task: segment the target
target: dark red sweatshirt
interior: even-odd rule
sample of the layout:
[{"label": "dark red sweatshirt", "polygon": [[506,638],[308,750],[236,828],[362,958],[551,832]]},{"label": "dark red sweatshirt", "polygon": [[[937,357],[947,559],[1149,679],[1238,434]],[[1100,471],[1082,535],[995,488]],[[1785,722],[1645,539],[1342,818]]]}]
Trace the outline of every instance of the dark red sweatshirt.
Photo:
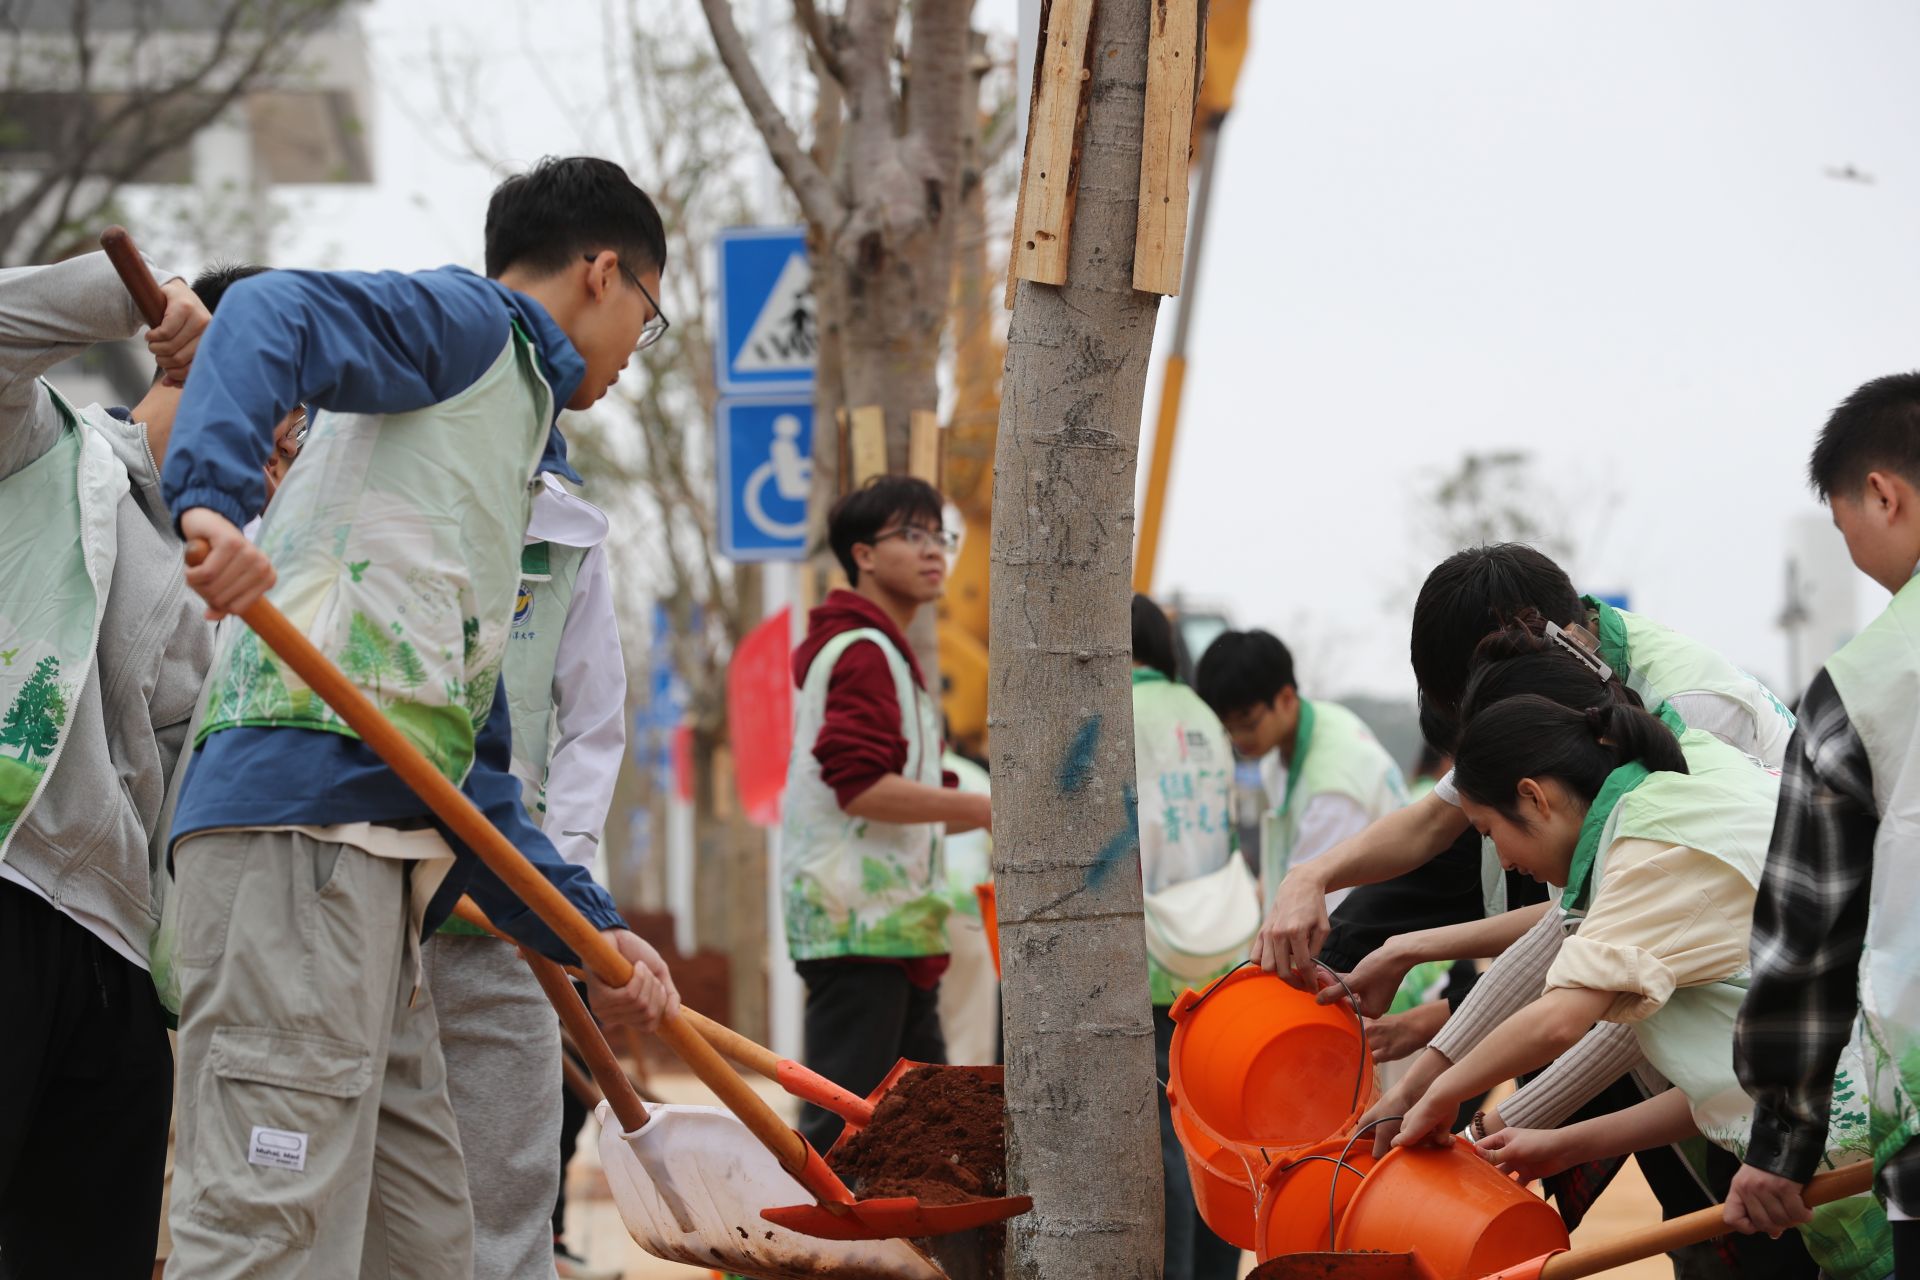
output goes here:
[{"label": "dark red sweatshirt", "polygon": [[[902,715],[887,658],[875,644],[854,644],[839,657],[829,684],[823,723],[812,749],[821,769],[822,780],[832,789],[842,809],[887,774],[904,772],[909,747],[901,732]],[[851,590],[837,589],[809,613],[807,634],[791,656],[795,686],[802,685],[816,656],[831,638],[853,629],[872,628],[883,633],[908,662],[914,680],[924,691],[927,687],[912,647],[893,620],[880,607]],[[917,987],[932,988],[948,965],[947,955],[905,960],[859,957],[849,959],[900,964]],[[945,776],[945,785],[956,786],[957,778]]]},{"label": "dark red sweatshirt", "polygon": [[[812,749],[824,778],[842,809],[887,774],[905,770],[909,746],[901,733],[902,715],[888,661],[876,645],[855,643],[837,661],[828,689],[824,722]],[[796,687],[803,685],[813,660],[830,639],[847,631],[869,628],[881,631],[906,658],[917,685],[927,688],[912,647],[892,619],[877,605],[851,590],[837,589],[810,613],[807,635],[793,653],[792,666]]]}]

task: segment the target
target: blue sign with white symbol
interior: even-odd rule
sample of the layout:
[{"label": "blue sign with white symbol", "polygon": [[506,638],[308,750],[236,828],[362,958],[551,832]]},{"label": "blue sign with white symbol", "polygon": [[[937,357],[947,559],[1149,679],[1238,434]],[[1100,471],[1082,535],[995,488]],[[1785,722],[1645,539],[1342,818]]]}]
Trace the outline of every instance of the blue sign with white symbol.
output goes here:
[{"label": "blue sign with white symbol", "polygon": [[716,412],[716,448],[720,547],[723,554],[736,561],[794,560],[805,557],[814,409],[810,399],[765,397],[721,400]]},{"label": "blue sign with white symbol", "polygon": [[803,227],[739,227],[722,230],[716,238],[719,270],[718,291],[718,340],[715,344],[716,376],[721,394],[807,393],[813,385],[818,329]]}]

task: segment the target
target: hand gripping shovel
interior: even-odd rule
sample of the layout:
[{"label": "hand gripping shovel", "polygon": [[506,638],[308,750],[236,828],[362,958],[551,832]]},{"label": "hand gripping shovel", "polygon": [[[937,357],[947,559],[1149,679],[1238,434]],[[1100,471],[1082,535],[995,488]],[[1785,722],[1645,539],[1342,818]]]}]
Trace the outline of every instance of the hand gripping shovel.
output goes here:
[{"label": "hand gripping shovel", "polygon": [[[788,1206],[764,1210],[761,1217],[790,1229],[825,1239],[853,1240],[877,1238],[868,1234],[850,1234],[850,1229],[879,1232],[882,1236],[921,1238],[962,1232],[1009,1218],[1032,1208],[1030,1196],[973,1199],[952,1205],[929,1205],[910,1197],[863,1200],[854,1204],[855,1224],[847,1224],[815,1206]],[[877,1103],[907,1071],[923,1064],[901,1059],[868,1098],[859,1097],[799,1063],[781,1056],[711,1018],[683,1006],[681,1015],[719,1054],[775,1083],[791,1095],[834,1112],[846,1122],[841,1142],[871,1123]],[[470,898],[461,898],[454,911],[461,919],[505,939]],[[971,1069],[997,1081],[1002,1070],[996,1066]]]},{"label": "hand gripping shovel", "polygon": [[[1730,1232],[1720,1204],[1600,1244],[1547,1254],[1481,1277],[1439,1275],[1420,1260],[1418,1248],[1410,1253],[1302,1253],[1273,1258],[1254,1269],[1249,1280],[1317,1280],[1334,1277],[1373,1280],[1577,1280],[1693,1244],[1715,1239]],[[1816,1206],[1866,1192],[1873,1182],[1872,1162],[1863,1161],[1817,1175],[1806,1188],[1807,1205]]]},{"label": "hand gripping shovel", "polygon": [[[262,599],[240,615],[265,645],[318,695],[525,904],[580,956],[586,968],[609,986],[624,986],[632,979],[633,965],[424,757],[269,600]],[[825,1239],[874,1240],[903,1235],[940,1235],[1012,1216],[1031,1206],[1016,1200],[986,1202],[990,1210],[969,1205],[931,1206],[922,1214],[913,1199],[886,1199],[870,1202],[872,1219],[816,1151],[781,1119],[680,1016],[662,1019],[655,1032],[818,1203],[763,1212],[770,1220]],[[101,243],[149,324],[159,323],[166,304],[124,229],[116,226],[101,235]],[[206,547],[189,546],[188,563],[198,563]]]}]

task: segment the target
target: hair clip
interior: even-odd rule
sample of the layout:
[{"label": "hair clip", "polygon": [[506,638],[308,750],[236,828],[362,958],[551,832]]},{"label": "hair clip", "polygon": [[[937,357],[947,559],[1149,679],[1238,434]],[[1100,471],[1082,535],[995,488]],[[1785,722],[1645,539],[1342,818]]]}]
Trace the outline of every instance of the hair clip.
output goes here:
[{"label": "hair clip", "polygon": [[1596,675],[1603,684],[1611,681],[1614,674],[1610,666],[1575,636],[1569,628],[1563,628],[1550,620],[1545,623],[1545,636],[1572,655]]}]

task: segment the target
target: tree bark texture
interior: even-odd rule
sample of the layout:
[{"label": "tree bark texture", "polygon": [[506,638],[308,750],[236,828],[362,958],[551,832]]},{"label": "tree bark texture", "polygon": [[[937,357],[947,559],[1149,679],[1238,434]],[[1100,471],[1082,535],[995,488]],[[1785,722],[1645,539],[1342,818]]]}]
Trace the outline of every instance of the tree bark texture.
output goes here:
[{"label": "tree bark texture", "polygon": [[1012,1190],[1033,1195],[1035,1209],[1008,1224],[1010,1278],[1159,1277],[1163,1235],[1154,1056],[1142,919],[1131,697],[1130,587],[1135,467],[1143,395],[1158,298],[1131,288],[1151,0],[1101,0],[1094,18],[1080,171],[1064,286],[1019,283],[1009,331],[994,479],[990,717],[1007,1075],[1009,1177]]}]

